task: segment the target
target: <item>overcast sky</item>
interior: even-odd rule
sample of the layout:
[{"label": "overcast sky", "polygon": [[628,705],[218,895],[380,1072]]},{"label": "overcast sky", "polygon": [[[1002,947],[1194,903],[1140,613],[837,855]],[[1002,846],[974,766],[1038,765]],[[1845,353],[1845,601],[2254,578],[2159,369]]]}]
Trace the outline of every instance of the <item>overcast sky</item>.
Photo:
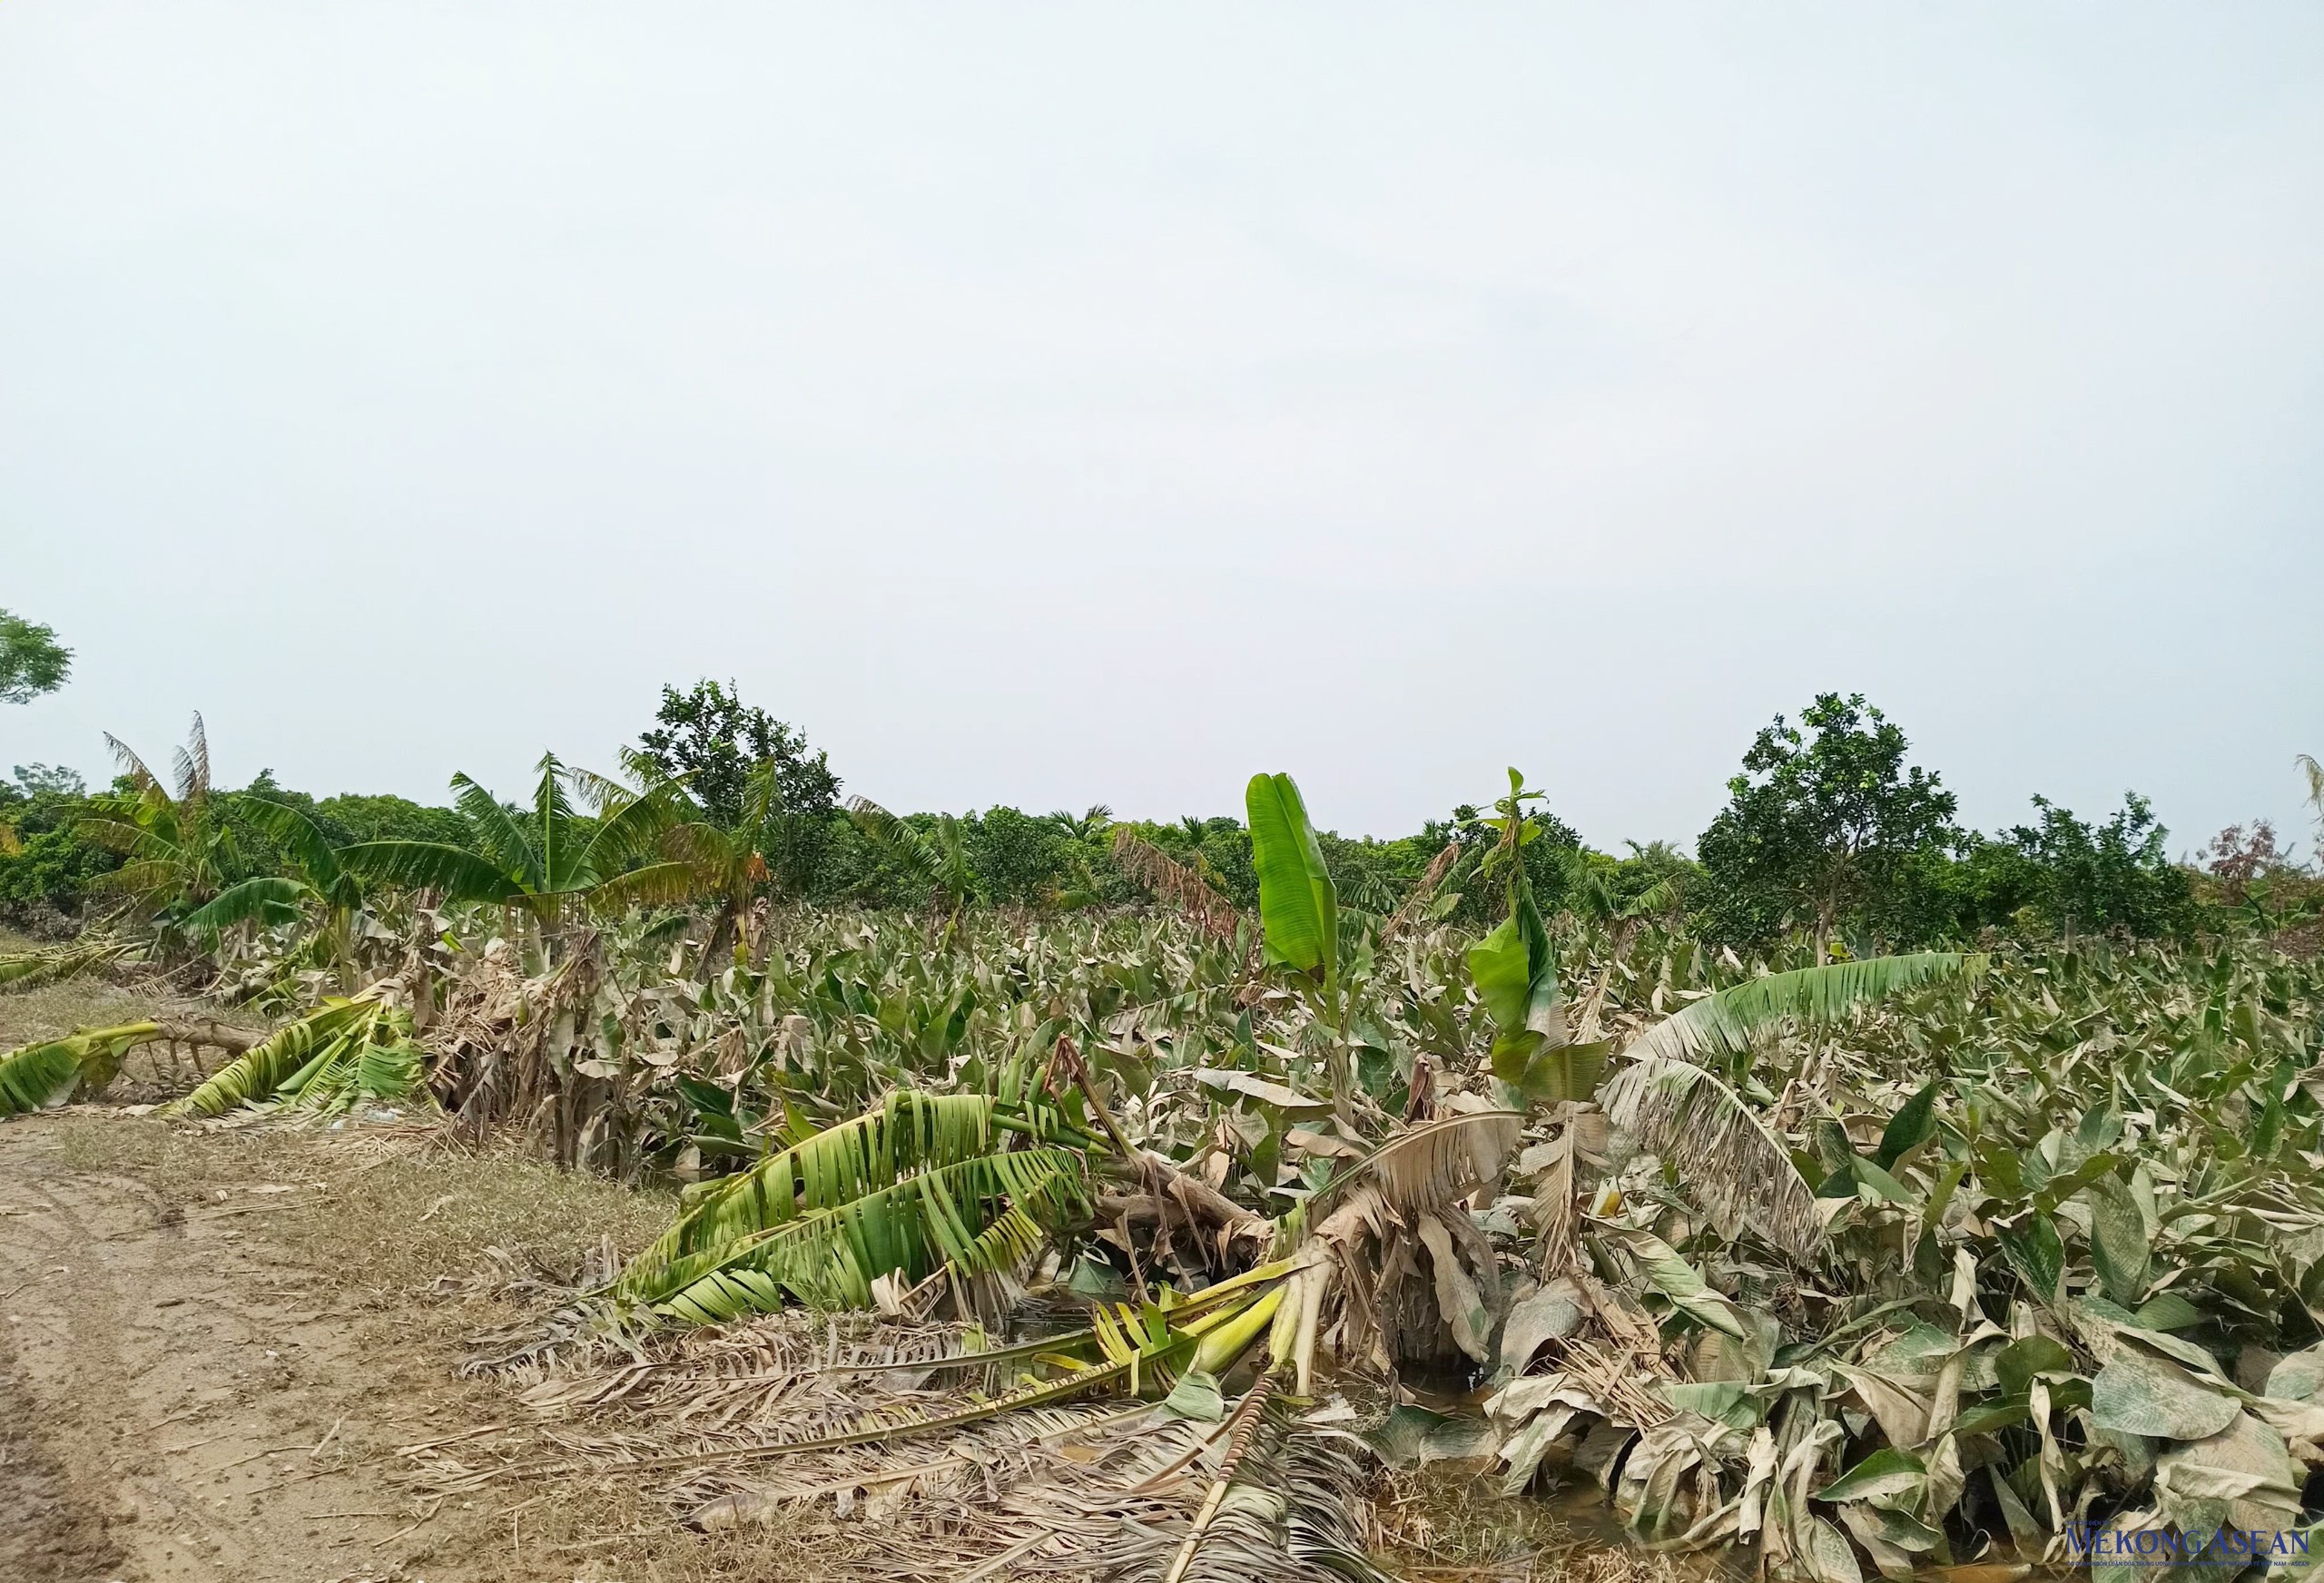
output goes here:
[{"label": "overcast sky", "polygon": [[103,730],[157,755],[204,711],[222,778],[440,799],[454,769],[514,792],[543,747],[597,765],[649,721],[659,683],[724,676],[826,748],[849,788],[902,809],[1108,804],[1135,816],[1236,811],[1252,771],[1292,770],[1323,823],[1384,835],[1492,792],[1515,762],[1593,842],[1699,833],[1756,728],[1827,688],[1870,693],[1987,829],[2016,821],[2037,791],[2093,813],[2147,792],[2182,850],[2255,812],[2305,831],[2291,756],[2324,744],[2324,5],[2096,5],[879,6],[17,0],[0,5],[0,605],[54,624],[79,655],[64,692],[0,713],[0,759],[106,770]]}]

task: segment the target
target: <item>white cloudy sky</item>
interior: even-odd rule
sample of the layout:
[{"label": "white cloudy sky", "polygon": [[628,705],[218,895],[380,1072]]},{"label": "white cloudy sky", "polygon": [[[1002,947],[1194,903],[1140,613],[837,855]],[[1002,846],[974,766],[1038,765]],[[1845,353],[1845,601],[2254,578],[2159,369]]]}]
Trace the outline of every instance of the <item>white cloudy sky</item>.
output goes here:
[{"label": "white cloudy sky", "polygon": [[225,776],[437,797],[455,768],[513,792],[543,746],[598,763],[646,721],[660,682],[725,675],[828,748],[851,787],[901,808],[1111,803],[1127,814],[1233,811],[1252,770],[1292,769],[1326,823],[1389,834],[1526,769],[1593,841],[1698,832],[1756,726],[1826,688],[1863,689],[1901,721],[1982,826],[2014,821],[2036,790],[2094,811],[2132,785],[2152,794],[2180,848],[2254,812],[2302,827],[2291,755],[2324,748],[2324,7],[2271,5],[893,6],[18,0],[0,7],[0,605],[54,624],[80,654],[65,692],[0,714],[0,760],[103,768],[103,730],[158,751],[202,709]]}]

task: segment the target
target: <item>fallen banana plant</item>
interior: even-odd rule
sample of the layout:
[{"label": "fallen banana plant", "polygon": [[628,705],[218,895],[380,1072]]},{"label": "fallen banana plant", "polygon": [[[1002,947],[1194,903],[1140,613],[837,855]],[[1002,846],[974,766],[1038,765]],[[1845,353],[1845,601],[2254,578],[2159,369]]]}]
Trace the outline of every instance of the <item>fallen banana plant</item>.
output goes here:
[{"label": "fallen banana plant", "polygon": [[866,1115],[802,1138],[743,1172],[690,1190],[672,1227],[622,1273],[613,1293],[686,1322],[712,1323],[798,1301],[822,1307],[867,1306],[873,1283],[896,1273],[912,1286],[940,1272],[965,1281],[1021,1267],[1063,1218],[1084,1204],[1085,1151],[1096,1141],[1057,1109],[1036,1100],[1008,1104],[984,1094],[937,1095],[898,1089]]},{"label": "fallen banana plant", "polygon": [[[883,1576],[948,1583],[1048,1572],[1157,1578],[1183,1553],[1186,1580],[1255,1576],[1308,1583],[1380,1578],[1366,1557],[1370,1457],[1354,1439],[1303,1424],[1279,1391],[1257,1384],[1235,1406],[1199,1365],[1232,1368],[1289,1303],[1285,1282],[1298,1271],[1278,1264],[1152,1315],[1134,1304],[1107,1305],[1102,1321],[1077,1332],[988,1351],[976,1329],[786,1309],[724,1329],[669,1332],[649,1361],[626,1356],[540,1381],[523,1399],[561,1452],[553,1461],[524,1455],[539,1436],[420,1449],[412,1458],[422,1489],[450,1496],[496,1483],[606,1473],[647,1481],[689,1525],[706,1530],[831,1515],[830,1559],[875,1551]],[[925,1371],[946,1362],[986,1382],[1028,1371],[1036,1377],[980,1395],[975,1382],[930,1385]],[[1137,1394],[1123,1365],[1139,1358]]]},{"label": "fallen banana plant", "polygon": [[260,1037],[220,1024],[147,1021],[109,1027],[81,1030],[59,1039],[34,1043],[0,1056],[0,1115],[26,1113],[63,1103],[77,1095],[100,1095],[113,1080],[128,1051],[143,1044],[162,1043],[204,1047],[238,1052],[248,1049]]},{"label": "fallen banana plant", "polygon": [[103,935],[92,935],[62,946],[0,955],[0,990],[22,990],[69,979],[125,957],[134,949],[134,943]]},{"label": "fallen banana plant", "polygon": [[362,995],[348,999],[328,999],[321,1009],[276,1031],[215,1073],[187,1096],[163,1107],[160,1114],[174,1117],[216,1117],[240,1106],[278,1102],[281,1106],[330,1112],[364,1103],[402,1101],[421,1091],[422,1062],[411,1041],[409,1017],[374,995]]}]

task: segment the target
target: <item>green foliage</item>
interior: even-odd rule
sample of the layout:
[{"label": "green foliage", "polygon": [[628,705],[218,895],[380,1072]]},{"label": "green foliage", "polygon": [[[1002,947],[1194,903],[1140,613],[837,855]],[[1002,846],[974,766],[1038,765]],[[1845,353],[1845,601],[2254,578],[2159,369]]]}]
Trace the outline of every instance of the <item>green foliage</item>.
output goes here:
[{"label": "green foliage", "polygon": [[100,1091],[111,1079],[123,1054],[129,1047],[160,1035],[158,1024],[144,1023],[81,1031],[61,1039],[36,1043],[0,1056],[0,1115],[26,1113],[64,1101],[77,1088]]},{"label": "green foliage", "polygon": [[1798,727],[1779,717],[1760,732],[1728,786],[1729,801],[1698,845],[1707,881],[1703,926],[1716,938],[1764,943],[1791,926],[1812,927],[1819,951],[1828,946],[1841,922],[1856,919],[1877,927],[1866,909],[1895,888],[1902,871],[1916,856],[1954,841],[1955,801],[1933,773],[1905,762],[1908,743],[1902,731],[1858,695],[1824,693],[1804,711]]},{"label": "green foliage", "polygon": [[848,816],[877,857],[881,878],[907,896],[937,909],[946,916],[950,931],[975,893],[977,878],[970,859],[966,830],[962,821],[949,814],[901,819],[869,800],[860,797],[850,800]]},{"label": "green foliage", "polygon": [[53,628],[29,621],[0,608],[0,703],[21,703],[61,687],[69,674],[72,652],[58,644]]},{"label": "green foliage", "polygon": [[1045,1229],[1082,1201],[1078,1155],[1048,1144],[1013,1152],[1004,1146],[1011,1136],[1068,1136],[1062,1117],[1045,1107],[1006,1106],[985,1094],[932,1095],[899,1089],[862,1117],[814,1133],[742,1173],[690,1195],[676,1224],[622,1273],[617,1292],[693,1322],[716,1322],[796,1300],[824,1307],[870,1306],[872,1282],[895,1272],[913,1284],[942,1266],[969,1278],[1014,1268],[1047,1240]]},{"label": "green foliage", "polygon": [[[664,781],[636,791],[567,767],[552,753],[543,754],[531,809],[516,813],[463,773],[452,778],[456,801],[469,828],[471,846],[418,841],[374,841],[338,850],[337,860],[351,876],[373,884],[436,890],[450,902],[495,903],[527,912],[553,939],[572,907],[614,909],[680,900],[698,890],[701,874],[694,862],[659,853],[659,843],[680,823],[684,806],[677,787]],[[577,813],[572,798],[576,786],[598,807],[594,821]]]},{"label": "green foliage", "polygon": [[165,783],[133,750],[114,737],[106,738],[125,772],[112,793],[89,800],[74,828],[76,834],[117,854],[124,860],[99,882],[99,893],[123,899],[131,915],[155,922],[167,941],[184,939],[183,920],[247,871],[231,828],[212,792],[206,730],[199,713],[193,717],[186,743],[173,752],[171,780]]},{"label": "green foliage", "polygon": [[79,775],[42,765],[19,766],[13,781],[0,780],[0,918],[20,923],[32,922],[44,911],[63,915],[76,914],[106,875],[121,866],[122,857],[82,835],[78,825],[92,810]]},{"label": "green foliage", "polygon": [[967,860],[975,876],[978,893],[990,901],[1027,906],[1039,905],[1053,900],[1060,887],[1077,873],[1076,847],[1080,847],[1078,870],[1085,870],[1097,860],[1100,847],[1078,841],[1052,816],[1033,818],[1012,807],[996,806],[963,821],[963,841]]},{"label": "green foliage", "polygon": [[271,786],[271,777],[263,776],[245,790],[301,809],[335,846],[393,840],[431,841],[458,844],[467,838],[467,824],[454,808],[425,805],[391,794],[340,794],[317,800]]},{"label": "green foliage", "polygon": [[[640,734],[640,756],[665,778],[681,779],[710,824],[730,831],[744,823],[747,812],[774,880],[789,894],[810,891],[832,832],[841,784],[822,751],[810,752],[803,735],[763,709],[743,703],[734,685],[704,679],[684,694],[665,684],[654,727]],[[751,778],[761,773],[772,778],[765,792],[753,793]]]},{"label": "green foliage", "polygon": [[283,1027],[219,1070],[190,1094],[164,1107],[163,1114],[179,1116],[216,1116],[242,1105],[262,1103],[286,1090],[293,1096],[314,1084],[317,1096],[369,1090],[379,1097],[399,1096],[418,1082],[418,1062],[409,1055],[409,1020],[375,998],[327,999],[320,1009]]},{"label": "green foliage", "polygon": [[1337,894],[1297,787],[1288,774],[1258,774],[1251,780],[1246,795],[1267,960],[1315,981],[1327,996],[1335,992],[1340,970]]},{"label": "green foliage", "polygon": [[2168,831],[2155,821],[2147,800],[2130,792],[2120,810],[2096,826],[2037,795],[2038,824],[2013,828],[2008,838],[2022,863],[2025,900],[2045,925],[2062,934],[2115,933],[2142,938],[2184,935],[2195,921],[2190,875],[2171,861],[2164,848]]}]

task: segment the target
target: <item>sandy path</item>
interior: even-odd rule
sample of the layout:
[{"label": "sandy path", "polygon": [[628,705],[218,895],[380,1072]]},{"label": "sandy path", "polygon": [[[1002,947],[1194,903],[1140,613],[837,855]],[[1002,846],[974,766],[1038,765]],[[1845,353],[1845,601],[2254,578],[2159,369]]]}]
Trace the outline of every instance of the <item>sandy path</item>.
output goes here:
[{"label": "sandy path", "polygon": [[393,1447],[457,1433],[469,1421],[432,1401],[428,1380],[443,1381],[443,1359],[383,1356],[359,1342],[355,1318],[331,1310],[334,1285],[268,1255],[264,1217],[316,1184],[254,1181],[189,1206],[170,1204],[133,1177],[64,1171],[46,1117],[0,1126],[0,1578],[14,1583],[201,1579],[253,1583],[504,1578],[530,1570],[514,1563],[506,1520],[478,1506],[424,1515],[384,1474]]}]

